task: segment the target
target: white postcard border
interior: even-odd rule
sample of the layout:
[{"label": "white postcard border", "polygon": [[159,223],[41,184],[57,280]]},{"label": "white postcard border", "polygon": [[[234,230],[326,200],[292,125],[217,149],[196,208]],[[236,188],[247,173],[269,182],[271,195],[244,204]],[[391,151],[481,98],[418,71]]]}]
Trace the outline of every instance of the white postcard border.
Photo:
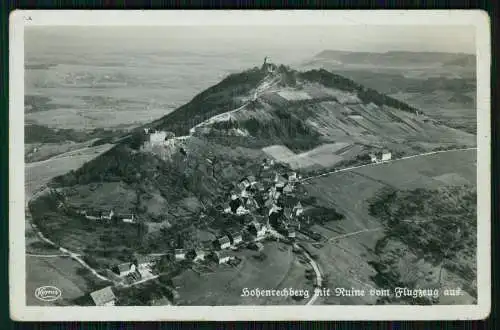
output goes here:
[{"label": "white postcard border", "polygon": [[[490,226],[491,222],[490,167],[490,76],[491,54],[489,17],[485,12],[478,10],[429,10],[407,11],[401,10],[381,11],[293,11],[285,10],[263,11],[183,11],[156,11],[38,10],[16,10],[10,15],[9,56],[10,81],[9,110],[9,263],[10,308],[11,318],[20,321],[99,321],[222,320],[442,320],[454,320],[481,319],[489,315],[491,303],[491,265]],[[437,26],[470,25],[476,29],[477,85],[477,182],[478,204],[477,275],[478,305],[422,306],[324,306],[216,306],[102,307],[44,307],[26,306],[25,279],[25,235],[24,158],[24,27],[28,25],[39,26],[87,26],[91,25],[123,26],[216,25],[220,26],[241,25],[309,25],[342,26],[361,25],[432,25]]]}]

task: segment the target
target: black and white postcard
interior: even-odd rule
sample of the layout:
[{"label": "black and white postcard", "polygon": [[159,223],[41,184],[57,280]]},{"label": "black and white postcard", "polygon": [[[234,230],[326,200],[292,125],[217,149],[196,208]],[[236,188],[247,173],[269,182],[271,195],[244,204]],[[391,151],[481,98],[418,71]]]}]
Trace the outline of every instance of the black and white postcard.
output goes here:
[{"label": "black and white postcard", "polygon": [[490,35],[488,14],[478,11],[39,11],[16,11],[10,17],[10,284],[11,318],[29,321],[100,320],[267,320],[484,319],[490,312]]}]

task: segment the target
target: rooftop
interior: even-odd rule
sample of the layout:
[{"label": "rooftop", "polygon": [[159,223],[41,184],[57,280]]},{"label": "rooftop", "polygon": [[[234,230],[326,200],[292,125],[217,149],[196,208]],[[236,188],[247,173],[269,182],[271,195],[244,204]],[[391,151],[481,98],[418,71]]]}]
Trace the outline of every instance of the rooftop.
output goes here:
[{"label": "rooftop", "polygon": [[95,291],[90,294],[94,302],[97,306],[102,306],[111,301],[115,300],[116,298],[111,288],[111,285],[100,290]]}]

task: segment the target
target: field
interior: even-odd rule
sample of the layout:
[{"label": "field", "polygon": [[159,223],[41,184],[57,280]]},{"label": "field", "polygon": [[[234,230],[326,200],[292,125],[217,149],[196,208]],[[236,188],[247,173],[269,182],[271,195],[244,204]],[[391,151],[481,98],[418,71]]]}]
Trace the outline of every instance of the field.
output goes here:
[{"label": "field", "polygon": [[[84,277],[86,270],[75,261],[67,257],[42,257],[26,256],[26,293],[27,305],[45,305],[49,306],[58,305],[68,305],[70,301],[84,295],[93,290],[94,285],[86,281]],[[49,285],[54,286],[62,290],[62,299],[52,302],[43,302],[37,299],[34,295],[36,288]]]},{"label": "field", "polygon": [[35,192],[47,183],[54,177],[67,173],[68,171],[77,169],[85,163],[93,159],[102,153],[110,149],[114,145],[108,144],[81,150],[82,151],[71,151],[70,153],[46,160],[38,162],[28,163],[25,166],[25,198],[27,202]]},{"label": "field", "polygon": [[286,288],[307,289],[312,292],[312,283],[308,283],[305,277],[305,271],[309,266],[300,262],[298,257],[292,252],[290,246],[275,242],[266,242],[263,253],[268,257],[261,261],[253,257],[259,252],[247,250],[240,250],[237,255],[243,260],[238,266],[221,265],[215,267],[216,272],[199,275],[191,270],[186,271],[174,279],[174,284],[180,295],[179,305],[273,305],[294,303],[294,299],[281,297],[241,297],[242,289],[247,288],[275,289]]},{"label": "field", "polygon": [[[365,289],[377,286],[372,279],[376,272],[367,262],[374,257],[375,246],[380,239],[384,237],[383,225],[368,213],[369,200],[378,194],[382,188],[405,189],[427,188],[434,189],[444,186],[442,180],[434,180],[433,177],[440,176],[446,178],[447,173],[453,173],[465,179],[471,186],[475,186],[475,169],[476,151],[467,151],[453,152],[409,159],[375,166],[369,166],[352,171],[342,172],[313,180],[305,186],[309,194],[318,198],[319,203],[332,206],[345,215],[345,219],[337,222],[321,226],[316,225],[312,228],[331,241],[319,249],[315,248],[311,243],[305,243],[308,250],[317,255],[319,264],[322,270],[329,279],[331,287],[339,287]],[[375,303],[376,297],[365,296],[366,297],[330,297],[317,301],[331,304],[348,304]],[[444,285],[455,285],[459,282],[454,274],[445,275]],[[448,180],[448,184],[461,184],[460,181]]]},{"label": "field", "polygon": [[364,149],[360,146],[342,142],[338,142],[336,143],[328,143],[302,153],[297,154],[290,150],[284,146],[277,145],[263,148],[263,151],[275,159],[280,162],[287,163],[292,169],[300,169],[316,167],[325,168],[331,167],[344,160],[347,160],[359,154]]},{"label": "field", "polygon": [[[85,142],[77,143],[71,141],[59,143],[25,143],[25,161],[26,163],[42,161],[58,155],[59,155],[76,150],[89,147],[98,139],[93,139]],[[37,151],[33,152],[36,147]]]}]

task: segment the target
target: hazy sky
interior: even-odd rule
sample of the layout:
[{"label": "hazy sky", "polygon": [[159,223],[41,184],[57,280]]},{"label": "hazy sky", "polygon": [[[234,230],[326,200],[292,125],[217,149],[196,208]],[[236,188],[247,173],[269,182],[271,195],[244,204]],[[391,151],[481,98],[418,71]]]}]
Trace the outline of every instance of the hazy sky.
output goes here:
[{"label": "hazy sky", "polygon": [[67,40],[80,41],[84,44],[94,43],[100,45],[117,42],[122,43],[127,47],[154,46],[193,50],[197,48],[207,50],[219,46],[245,48],[252,49],[252,47],[307,52],[313,55],[325,49],[338,50],[365,51],[383,52],[391,50],[475,53],[475,28],[471,26],[367,26],[308,26],[304,27],[290,26],[257,27],[253,26],[215,27],[70,27],[31,27],[26,29],[25,42],[27,47],[34,50],[35,44],[56,45],[63,45]]}]

